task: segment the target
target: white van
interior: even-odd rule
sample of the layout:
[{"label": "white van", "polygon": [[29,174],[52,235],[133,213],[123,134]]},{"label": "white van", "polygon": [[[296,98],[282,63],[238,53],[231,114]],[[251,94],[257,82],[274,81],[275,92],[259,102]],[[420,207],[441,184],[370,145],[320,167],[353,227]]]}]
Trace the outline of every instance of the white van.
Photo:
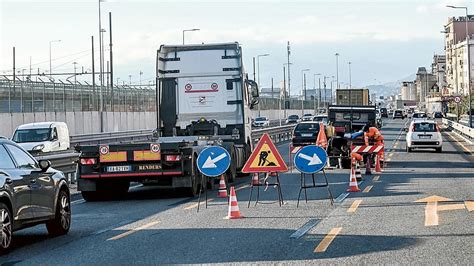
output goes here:
[{"label": "white van", "polygon": [[13,135],[12,140],[17,143],[29,152],[49,152],[66,150],[70,148],[70,137],[68,128],[66,124],[62,122],[42,122],[40,123],[32,123],[19,126],[15,131]]}]

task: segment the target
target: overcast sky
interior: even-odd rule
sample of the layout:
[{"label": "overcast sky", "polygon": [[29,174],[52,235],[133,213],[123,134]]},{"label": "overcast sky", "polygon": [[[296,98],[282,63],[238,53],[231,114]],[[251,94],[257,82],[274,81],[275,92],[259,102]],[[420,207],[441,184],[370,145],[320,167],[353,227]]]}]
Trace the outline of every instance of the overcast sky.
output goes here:
[{"label": "overcast sky", "polygon": [[[182,42],[182,29],[199,28],[200,31],[186,33],[186,43],[205,43],[235,41],[242,43],[245,67],[252,74],[252,57],[266,53],[271,55],[260,60],[260,78],[262,87],[268,87],[273,76],[277,85],[283,78],[282,69],[286,59],[286,42],[291,41],[292,87],[301,88],[301,69],[310,68],[308,79],[309,88],[313,83],[313,74],[320,73],[329,76],[336,75],[335,53],[339,52],[339,81],[348,83],[348,61],[352,62],[352,83],[356,86],[395,81],[414,73],[418,66],[429,66],[434,53],[443,53],[444,35],[440,33],[449,16],[462,16],[464,11],[446,8],[446,4],[467,5],[467,0],[419,0],[389,1],[385,0],[363,1],[227,1],[137,1],[110,1],[101,3],[103,28],[107,29],[106,44],[108,46],[108,11],[112,12],[113,19],[114,57],[115,76],[128,82],[130,74],[134,84],[139,82],[139,72],[143,72],[143,84],[155,79],[154,66],[156,51],[161,44],[178,44]],[[86,70],[91,68],[91,35],[95,36],[98,50],[98,1],[44,1],[0,0],[0,74],[12,74],[12,46],[16,47],[16,69],[29,72],[30,55],[34,72],[49,72],[49,41],[58,39],[62,41],[52,43],[53,72],[74,72],[73,62]],[[98,53],[96,49],[96,62],[98,67]]]}]

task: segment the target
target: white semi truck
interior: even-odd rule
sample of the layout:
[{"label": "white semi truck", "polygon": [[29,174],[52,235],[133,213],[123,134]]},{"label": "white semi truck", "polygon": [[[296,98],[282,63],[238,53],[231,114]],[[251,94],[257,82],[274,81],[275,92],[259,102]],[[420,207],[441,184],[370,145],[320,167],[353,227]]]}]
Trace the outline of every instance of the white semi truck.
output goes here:
[{"label": "white semi truck", "polygon": [[190,195],[195,195],[203,185],[212,186],[215,180],[206,177],[206,184],[200,184],[201,177],[196,164],[199,153],[205,148],[212,145],[219,145],[228,150],[232,158],[231,165],[225,175],[227,181],[232,182],[243,166],[250,155],[252,147],[250,110],[258,104],[258,91],[257,84],[249,79],[243,67],[241,46],[237,43],[224,43],[218,44],[186,45],[162,45],[157,54],[156,87],[157,105],[157,128],[154,141],[148,142],[99,146],[81,146],[76,149],[81,152],[78,170],[78,187],[86,200],[95,200],[101,195],[109,194],[120,195],[127,191],[131,181],[167,188],[182,188]]}]

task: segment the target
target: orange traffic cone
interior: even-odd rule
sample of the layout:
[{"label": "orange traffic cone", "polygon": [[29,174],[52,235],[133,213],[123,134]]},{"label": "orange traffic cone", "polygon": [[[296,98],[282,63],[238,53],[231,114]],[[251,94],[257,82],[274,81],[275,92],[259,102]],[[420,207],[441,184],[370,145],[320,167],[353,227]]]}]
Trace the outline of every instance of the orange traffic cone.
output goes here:
[{"label": "orange traffic cone", "polygon": [[259,179],[259,175],[256,173],[254,173],[252,180],[252,185],[258,185],[260,184]]},{"label": "orange traffic cone", "polygon": [[225,182],[224,177],[222,174],[219,184],[218,194],[217,197],[220,198],[227,198],[228,196]]},{"label": "orange traffic cone", "polygon": [[367,157],[365,165],[366,165],[366,169],[365,173],[366,175],[370,175],[372,174],[371,169],[371,165],[370,156],[372,155],[368,154]]},{"label": "orange traffic cone", "polygon": [[381,173],[382,172],[380,160],[380,155],[377,155],[376,158],[375,172],[377,173]]},{"label": "orange traffic cone", "polygon": [[358,161],[356,164],[355,174],[356,178],[357,181],[361,181],[362,180],[362,176],[361,172]]},{"label": "orange traffic cone", "polygon": [[325,150],[327,147],[327,139],[325,131],[324,124],[322,123],[320,123],[320,129],[317,137],[316,144],[318,146],[320,146],[324,148]]},{"label": "orange traffic cone", "polygon": [[243,218],[243,216],[241,216],[240,211],[238,205],[237,199],[234,187],[233,185],[230,189],[230,195],[228,213],[227,217],[224,218],[226,219],[234,219]]},{"label": "orange traffic cone", "polygon": [[349,192],[360,192],[360,188],[359,190],[357,182],[355,175],[354,168],[351,168],[350,180],[349,187],[346,191]]}]

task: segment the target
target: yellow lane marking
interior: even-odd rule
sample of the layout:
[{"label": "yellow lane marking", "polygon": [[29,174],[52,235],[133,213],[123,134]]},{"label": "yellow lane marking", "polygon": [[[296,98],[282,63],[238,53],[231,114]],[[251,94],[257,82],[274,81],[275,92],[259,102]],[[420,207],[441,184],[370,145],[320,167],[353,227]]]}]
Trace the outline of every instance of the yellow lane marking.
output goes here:
[{"label": "yellow lane marking", "polygon": [[354,213],[357,209],[360,204],[361,204],[362,200],[355,200],[347,211],[349,213]]},{"label": "yellow lane marking", "polygon": [[425,208],[425,226],[436,226],[440,223],[439,222],[437,211],[437,201],[433,201],[435,202],[428,202]]},{"label": "yellow lane marking", "polygon": [[[199,207],[198,206],[198,203],[196,203],[191,205],[190,205],[184,208],[184,210],[189,210],[195,208]],[[207,201],[208,203],[214,200],[215,199],[208,199]],[[205,203],[204,201],[203,203]]]},{"label": "yellow lane marking", "polygon": [[367,186],[363,191],[363,193],[368,193],[373,187],[373,185],[369,185],[371,186]]},{"label": "yellow lane marking", "polygon": [[[470,149],[467,148],[459,139],[452,136],[450,136],[452,139],[456,141],[456,143],[460,145],[466,152],[471,153]],[[450,135],[452,134],[451,132]]]},{"label": "yellow lane marking", "polygon": [[329,246],[342,229],[342,227],[332,228],[331,230],[324,238],[315,249],[314,252],[315,253],[321,253],[326,251]]},{"label": "yellow lane marking", "polygon": [[465,205],[463,204],[451,204],[449,205],[439,205],[437,208],[438,211],[455,210],[464,209],[465,207]]},{"label": "yellow lane marking", "polygon": [[373,181],[379,181],[380,176],[376,175],[378,176],[374,176]]},{"label": "yellow lane marking", "polygon": [[474,211],[474,201],[464,201],[465,206],[469,212]]},{"label": "yellow lane marking", "polygon": [[424,202],[428,203],[433,202],[441,202],[452,201],[452,199],[447,198],[435,195],[431,196],[414,201],[417,202]]},{"label": "yellow lane marking", "polygon": [[130,230],[116,236],[112,237],[106,240],[109,241],[116,240],[120,239],[137,232],[153,226],[159,223],[159,221],[154,221],[136,228],[130,229]]}]

